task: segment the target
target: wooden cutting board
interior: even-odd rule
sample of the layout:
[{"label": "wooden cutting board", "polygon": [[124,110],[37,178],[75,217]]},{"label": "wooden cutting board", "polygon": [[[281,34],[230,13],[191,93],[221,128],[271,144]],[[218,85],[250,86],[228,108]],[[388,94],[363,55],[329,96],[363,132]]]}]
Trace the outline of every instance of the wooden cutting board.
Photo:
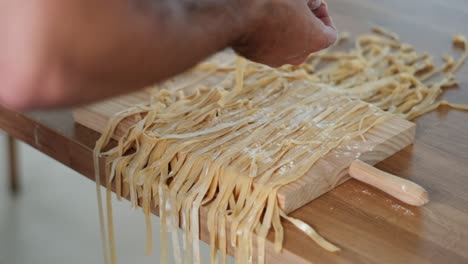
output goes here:
[{"label": "wooden cutting board", "polygon": [[[358,153],[360,153],[360,160],[373,164],[383,160],[407,146],[413,142],[415,133],[415,124],[397,117],[394,117],[388,121],[377,126],[368,131],[365,135],[367,142],[362,141],[360,138],[343,144],[318,161],[304,177],[296,181],[281,188],[278,193],[279,202],[281,207],[288,213],[297,209],[316,198],[329,191],[350,178],[347,174],[347,169]],[[98,132],[102,133],[106,126],[108,120],[116,113],[134,105],[148,102],[150,97],[148,93],[144,91],[116,98],[110,100],[80,108],[75,110],[73,114],[75,121]],[[118,126],[115,139],[117,139],[136,121],[131,118],[125,120]]]}]

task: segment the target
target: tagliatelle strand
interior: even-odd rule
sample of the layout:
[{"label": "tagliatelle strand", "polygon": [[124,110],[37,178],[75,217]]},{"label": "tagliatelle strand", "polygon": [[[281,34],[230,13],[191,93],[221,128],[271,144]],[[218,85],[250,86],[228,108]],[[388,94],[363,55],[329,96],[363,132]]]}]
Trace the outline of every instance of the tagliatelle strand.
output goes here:
[{"label": "tagliatelle strand", "polygon": [[[211,263],[217,262],[217,251],[221,250],[221,258],[224,264],[229,244],[236,249],[234,256],[237,263],[251,263],[255,254],[259,264],[265,261],[266,236],[272,227],[274,232],[274,251],[280,252],[284,235],[281,218],[288,220],[326,250],[336,252],[339,248],[323,238],[310,226],[300,220],[287,216],[278,205],[277,189],[303,177],[319,159],[350,140],[365,140],[365,133],[394,114],[410,120],[443,104],[462,110],[468,110],[466,106],[436,100],[445,87],[456,83],[453,74],[461,66],[468,55],[466,40],[460,37],[454,38],[454,43],[465,50],[458,62],[448,61],[443,68],[435,69],[427,57],[417,54],[409,45],[400,43],[396,34],[377,28],[378,35],[364,35],[357,38],[355,49],[346,53],[326,51],[310,57],[307,64],[274,69],[237,58],[235,64],[221,64],[214,58],[193,69],[201,73],[196,81],[188,83],[191,91],[151,90],[151,102],[147,105],[134,107],[116,115],[109,123],[108,127],[96,144],[94,156],[99,212],[105,262],[116,263],[114,248],[112,214],[110,199],[110,183],[115,184],[118,198],[129,195],[133,208],[141,203],[145,214],[147,227],[147,253],[151,251],[151,225],[149,216],[152,207],[159,206],[162,246],[161,263],[167,263],[167,238],[170,231],[176,263],[201,263],[199,251],[200,227],[200,209],[204,207],[211,248]],[[105,225],[101,199],[98,156],[106,156],[107,203],[107,232]],[[137,116],[137,121],[119,141],[117,146],[107,151],[103,151],[121,121],[130,116]],[[213,87],[206,87],[200,83],[214,73],[219,74],[219,82],[210,81]],[[179,224],[183,232],[182,240],[185,250],[185,258],[180,251],[178,231]],[[255,241],[257,248],[256,255],[252,247]]]}]

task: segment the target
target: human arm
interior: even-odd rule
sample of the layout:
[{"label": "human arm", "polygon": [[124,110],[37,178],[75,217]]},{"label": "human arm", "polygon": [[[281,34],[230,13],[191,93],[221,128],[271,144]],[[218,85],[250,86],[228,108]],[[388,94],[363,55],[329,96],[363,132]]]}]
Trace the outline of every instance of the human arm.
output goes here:
[{"label": "human arm", "polygon": [[334,29],[323,19],[319,19],[308,7],[321,1],[289,0],[89,0],[29,0],[25,1],[7,1],[0,4],[0,34],[5,40],[0,47],[0,103],[20,110],[59,107],[81,104],[132,91],[163,80],[187,69],[206,57],[230,45],[241,54],[253,60],[275,66],[287,63],[299,63],[310,53],[326,47],[334,41]]}]

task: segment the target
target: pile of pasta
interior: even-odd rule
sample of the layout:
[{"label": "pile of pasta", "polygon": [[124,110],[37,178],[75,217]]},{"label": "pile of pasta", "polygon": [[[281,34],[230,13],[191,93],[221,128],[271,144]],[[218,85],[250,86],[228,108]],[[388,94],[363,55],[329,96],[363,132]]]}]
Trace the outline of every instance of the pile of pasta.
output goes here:
[{"label": "pile of pasta", "polygon": [[[291,222],[326,250],[334,252],[340,249],[323,238],[308,224],[288,216],[278,205],[277,193],[280,188],[304,176],[319,159],[346,141],[358,139],[365,141],[365,132],[396,114],[410,120],[445,103],[462,110],[467,107],[436,100],[444,88],[456,84],[454,75],[468,55],[466,40],[460,36],[454,37],[454,43],[464,50],[459,61],[445,56],[445,64],[439,68],[435,67],[428,55],[416,53],[410,45],[400,43],[397,36],[377,27],[374,33],[357,37],[354,48],[346,52],[329,50],[312,55],[305,64],[298,66],[286,66],[276,69],[250,62],[231,53],[225,53],[200,64],[192,70],[198,77],[182,84],[170,81],[150,89],[151,99],[149,104],[135,106],[115,115],[96,144],[95,153],[96,184],[103,242],[105,262],[116,263],[110,189],[114,187],[118,199],[129,197],[133,207],[141,206],[146,216],[147,230],[147,252],[151,252],[152,243],[150,215],[152,210],[158,210],[161,221],[162,254],[160,263],[167,263],[167,246],[164,242],[171,238],[176,263],[201,263],[199,250],[201,209],[205,218],[211,249],[211,263],[225,263],[229,247],[234,248],[235,263],[264,263],[266,237],[271,228],[274,233],[274,248],[277,253],[281,251],[284,233],[281,219]],[[115,147],[106,148],[121,121],[136,116],[136,121],[120,139]],[[106,163],[105,175],[107,216],[105,217],[100,190],[99,157],[105,157]],[[181,238],[178,232],[179,226],[183,230]],[[214,82],[207,80],[216,75]],[[339,43],[348,37],[342,36]]]}]

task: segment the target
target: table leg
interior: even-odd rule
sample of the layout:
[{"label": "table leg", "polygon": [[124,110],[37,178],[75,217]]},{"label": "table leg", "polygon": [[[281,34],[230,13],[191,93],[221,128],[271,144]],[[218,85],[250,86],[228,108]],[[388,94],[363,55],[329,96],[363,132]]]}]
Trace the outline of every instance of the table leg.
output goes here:
[{"label": "table leg", "polygon": [[19,183],[17,165],[18,167],[17,160],[17,151],[15,139],[12,136],[8,135],[7,146],[8,144],[8,150],[7,157],[9,165],[8,178],[9,176],[9,187],[11,192],[16,194],[19,190]]}]

